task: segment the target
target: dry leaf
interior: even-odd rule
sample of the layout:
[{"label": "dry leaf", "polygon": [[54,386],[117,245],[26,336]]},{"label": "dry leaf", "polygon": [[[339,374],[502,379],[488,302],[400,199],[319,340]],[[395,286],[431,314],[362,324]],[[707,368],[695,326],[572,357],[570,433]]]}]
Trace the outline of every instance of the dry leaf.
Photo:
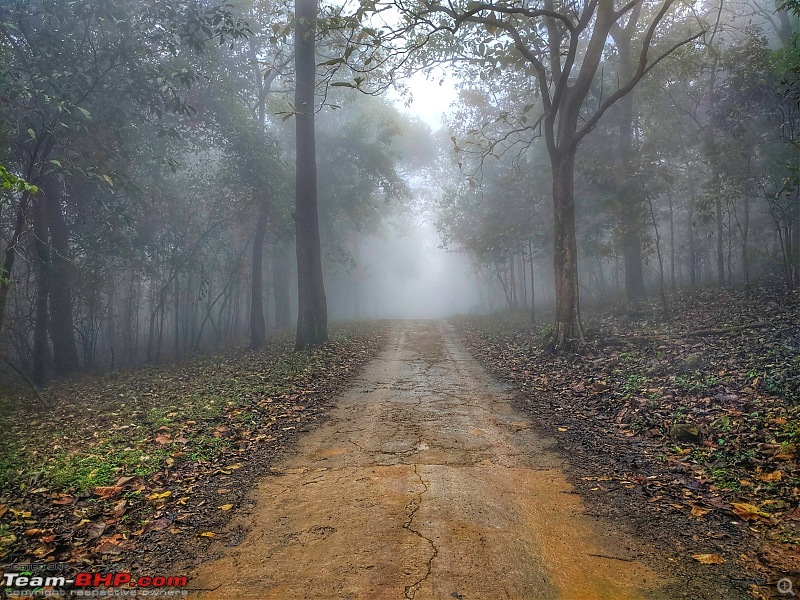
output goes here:
[{"label": "dry leaf", "polygon": [[172,492],[168,490],[162,493],[154,493],[148,496],[147,499],[151,501],[159,501],[164,499],[171,495]]},{"label": "dry leaf", "polygon": [[774,482],[782,480],[783,473],[779,470],[775,471],[770,473],[762,473],[757,476],[758,479],[763,482]]},{"label": "dry leaf", "polygon": [[116,517],[120,517],[126,511],[127,501],[124,499],[122,499],[114,506],[111,512],[112,516]]},{"label": "dry leaf", "polygon": [[732,511],[740,518],[744,520],[754,520],[760,517],[768,518],[772,515],[761,510],[757,507],[751,504],[743,503],[732,503],[731,506]]},{"label": "dry leaf", "polygon": [[232,504],[225,504],[218,507],[218,508],[223,511],[228,511],[232,509],[234,505]]},{"label": "dry leaf", "polygon": [[92,523],[88,529],[88,539],[97,539],[101,537],[106,528],[106,523],[102,521],[99,521]]},{"label": "dry leaf", "polygon": [[721,564],[727,562],[724,558],[716,554],[712,554],[696,554],[692,555],[693,559],[703,564]]},{"label": "dry leaf", "polygon": [[154,530],[161,530],[165,529],[171,525],[171,519],[167,517],[163,517],[155,520],[150,523],[150,528]]},{"label": "dry leaf", "polygon": [[708,509],[706,509],[699,506],[694,505],[691,510],[691,514],[697,517],[701,517],[709,513],[711,511]]},{"label": "dry leaf", "polygon": [[102,486],[94,488],[93,494],[103,499],[107,499],[112,497],[117,494],[123,491],[123,488],[120,486]]},{"label": "dry leaf", "polygon": [[215,537],[216,534],[214,532],[210,532],[206,531],[208,532],[203,532],[199,534],[200,537],[204,537],[211,538]]}]

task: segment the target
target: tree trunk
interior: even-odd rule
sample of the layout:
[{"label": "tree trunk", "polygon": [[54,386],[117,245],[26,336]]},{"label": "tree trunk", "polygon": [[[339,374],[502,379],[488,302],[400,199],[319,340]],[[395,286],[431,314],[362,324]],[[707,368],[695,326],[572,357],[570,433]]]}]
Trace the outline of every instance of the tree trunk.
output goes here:
[{"label": "tree trunk", "polygon": [[276,330],[281,330],[288,329],[291,325],[290,277],[290,271],[289,258],[285,248],[280,243],[276,241],[272,249],[273,293],[274,315],[275,319],[274,324]]},{"label": "tree trunk", "polygon": [[696,242],[694,232],[695,194],[694,181],[692,171],[688,170],[689,186],[689,199],[687,215],[687,231],[689,258],[690,286],[694,288],[697,283],[697,259]]},{"label": "tree trunk", "polygon": [[266,342],[266,324],[263,305],[263,251],[269,212],[269,205],[267,201],[262,199],[259,208],[259,215],[253,240],[253,250],[251,284],[250,327],[250,348],[255,349],[263,347]]},{"label": "tree trunk", "polygon": [[174,302],[174,358],[179,360],[181,347],[180,346],[180,277],[179,273],[176,273],[175,281]]},{"label": "tree trunk", "polygon": [[794,198],[792,209],[792,235],[790,251],[792,270],[792,276],[791,281],[792,289],[796,289],[800,283],[800,189],[795,189]]},{"label": "tree trunk", "polygon": [[532,241],[529,236],[527,243],[530,261],[529,265],[530,267],[530,287],[531,309],[530,315],[531,323],[536,323],[535,293],[534,264],[532,246]]},{"label": "tree trunk", "polygon": [[551,344],[556,350],[568,350],[582,343],[584,339],[580,317],[574,196],[574,181],[575,149],[569,148],[551,155],[553,179],[554,227],[553,249],[556,302],[556,321]]},{"label": "tree trunk", "polygon": [[[642,238],[645,230],[642,199],[629,182],[632,173],[634,102],[633,93],[625,96],[618,101],[619,125],[619,140],[617,152],[617,189],[622,198],[623,212],[619,215],[622,234],[622,251],[624,260],[626,297],[635,300],[644,297],[643,261]],[[611,32],[618,49],[619,76],[621,81],[627,81],[631,78],[633,69],[631,54],[631,43],[635,25],[639,15],[639,4],[630,17],[629,25],[624,28],[612,27]]]},{"label": "tree trunk", "polygon": [[25,226],[26,222],[27,211],[30,199],[30,194],[26,191],[22,196],[17,207],[17,211],[14,231],[5,251],[3,267],[0,273],[0,329],[1,331],[5,320],[6,309],[8,298],[8,294],[11,284],[11,275],[17,252],[17,249],[21,239],[26,230]]},{"label": "tree trunk", "polygon": [[674,210],[673,199],[671,193],[667,193],[669,212],[670,249],[670,286],[673,291],[676,289],[676,263],[675,259],[676,255],[675,243]]},{"label": "tree trunk", "polygon": [[715,200],[716,243],[716,250],[717,272],[718,282],[720,287],[726,287],[725,264],[724,253],[723,230],[722,205],[721,195],[717,192]]},{"label": "tree trunk", "polygon": [[50,255],[48,241],[47,225],[44,204],[45,200],[40,196],[34,199],[32,208],[34,243],[37,258],[36,263],[37,287],[36,293],[32,359],[32,380],[41,385],[46,379],[50,352],[48,338],[49,323],[48,308],[48,299],[49,295],[48,282],[50,275]]},{"label": "tree trunk", "polygon": [[296,249],[298,280],[298,312],[295,347],[299,350],[320,345],[328,340],[327,315],[327,306],[323,280],[317,198],[317,173],[315,139],[315,82],[316,68],[315,43],[317,8],[316,0],[297,0],[295,4],[295,63],[296,83],[295,87],[296,133],[296,202],[294,215],[296,234]]},{"label": "tree trunk", "polygon": [[52,268],[49,282],[51,339],[53,344],[53,363],[54,371],[57,376],[63,376],[78,370],[79,364],[74,332],[73,308],[70,276],[74,268],[69,257],[69,234],[67,222],[62,211],[60,199],[61,185],[56,181],[43,180],[42,184],[45,195],[45,205],[52,249]]}]

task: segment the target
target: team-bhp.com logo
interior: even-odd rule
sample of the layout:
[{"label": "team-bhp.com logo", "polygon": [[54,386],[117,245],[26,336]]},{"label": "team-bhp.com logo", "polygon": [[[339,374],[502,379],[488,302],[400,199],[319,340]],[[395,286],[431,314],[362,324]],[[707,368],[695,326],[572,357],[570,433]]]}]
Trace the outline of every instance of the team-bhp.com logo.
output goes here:
[{"label": "team-bhp.com logo", "polygon": [[69,596],[93,597],[98,596],[134,597],[155,596],[185,596],[188,592],[184,589],[188,583],[188,578],[184,576],[164,576],[160,575],[134,577],[131,573],[114,571],[93,573],[87,572],[79,572],[70,577],[56,572],[52,564],[46,565],[25,565],[26,568],[18,568],[22,565],[15,565],[12,572],[3,572],[0,593],[10,597],[17,596],[48,596],[52,597]]}]

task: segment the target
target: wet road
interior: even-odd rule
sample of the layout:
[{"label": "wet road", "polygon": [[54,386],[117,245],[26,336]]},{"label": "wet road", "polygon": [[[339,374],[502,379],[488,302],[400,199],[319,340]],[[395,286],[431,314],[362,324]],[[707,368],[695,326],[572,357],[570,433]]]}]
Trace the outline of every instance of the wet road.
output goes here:
[{"label": "wet road", "polygon": [[342,396],[328,423],[302,437],[294,455],[275,467],[276,476],[263,479],[253,493],[255,509],[237,518],[232,525],[247,528],[249,533],[239,546],[221,549],[224,557],[200,565],[191,586],[210,590],[197,595],[205,600],[249,598],[300,599],[518,599],[617,600],[661,597],[657,588],[666,580],[634,559],[624,536],[585,514],[587,510],[564,477],[561,460],[547,448],[553,442],[535,435],[525,417],[513,409],[508,392],[496,384],[459,344],[445,323],[420,321],[397,324],[385,352],[368,367],[349,392]]}]

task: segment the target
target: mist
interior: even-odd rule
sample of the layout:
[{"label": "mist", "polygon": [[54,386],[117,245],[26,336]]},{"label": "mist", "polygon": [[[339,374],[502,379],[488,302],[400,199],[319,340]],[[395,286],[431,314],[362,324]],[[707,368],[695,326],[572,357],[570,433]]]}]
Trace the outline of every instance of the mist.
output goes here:
[{"label": "mist", "polygon": [[333,318],[348,319],[372,318],[409,319],[439,319],[481,310],[480,301],[472,267],[465,255],[444,250],[438,234],[431,223],[417,223],[391,228],[383,237],[370,237],[358,243],[355,269],[349,275],[331,275],[330,311]]}]

